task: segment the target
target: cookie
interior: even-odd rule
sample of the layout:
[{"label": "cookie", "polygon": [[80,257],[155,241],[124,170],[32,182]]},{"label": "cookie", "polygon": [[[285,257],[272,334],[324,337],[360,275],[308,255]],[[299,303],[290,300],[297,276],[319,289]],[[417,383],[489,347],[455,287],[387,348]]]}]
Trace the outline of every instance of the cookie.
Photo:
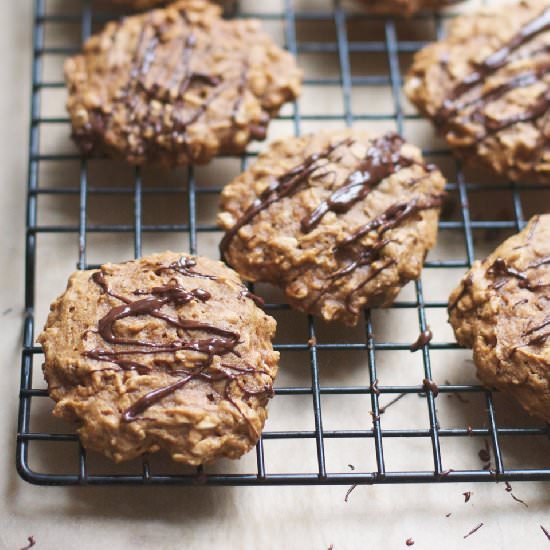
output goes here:
[{"label": "cookie", "polygon": [[265,138],[270,118],[276,115],[282,104],[297,97],[300,92],[301,73],[290,54],[277,47],[256,20],[225,20],[220,17],[221,8],[203,0],[180,0],[165,8],[125,18],[119,22],[110,22],[101,33],[91,38],[84,47],[84,53],[66,60],[65,71],[69,97],[67,104],[73,128],[73,139],[84,153],[102,151],[135,164],[151,162],[172,165],[208,162],[214,155],[241,153],[251,140]]},{"label": "cookie", "polygon": [[524,230],[505,241],[485,260],[476,262],[449,298],[449,317],[459,344],[472,348],[479,378],[487,386],[496,388],[514,397],[528,413],[550,422],[550,214],[533,217]]},{"label": "cookie", "polygon": [[277,324],[256,305],[257,298],[243,286],[237,274],[221,263],[204,258],[166,252],[120,264],[107,264],[94,271],[77,271],[70,277],[67,289],[53,304],[45,327],[38,339],[45,352],[44,372],[50,396],[56,401],[54,415],[77,423],[79,436],[84,447],[98,451],[118,462],[161,450],[168,452],[175,461],[198,465],[223,457],[238,458],[257,442],[267,415],[266,411],[278,365],[278,353],[273,351],[271,341]]},{"label": "cookie", "polygon": [[477,159],[492,168],[495,172],[515,181],[525,180],[550,184],[550,6],[547,0],[530,0],[501,8],[497,11],[485,10],[473,15],[459,17],[452,22],[446,39],[427,46],[416,55],[405,85],[406,94],[422,113],[432,119],[439,132],[460,157]]},{"label": "cookie", "polygon": [[369,12],[381,14],[390,14],[404,16],[410,16],[423,9],[441,9],[458,3],[462,0],[361,0],[361,4],[366,6]]},{"label": "cookie", "polygon": [[362,307],[391,305],[403,284],[419,276],[427,250],[435,244],[438,217],[445,180],[437,169],[424,163],[420,151],[394,133],[373,137],[362,131],[344,130],[281,140],[273,143],[249,169],[224,188],[218,222],[226,232],[220,246],[223,258],[247,280],[268,282],[282,287],[292,307],[321,317],[328,321],[339,320],[350,325],[357,324]]}]

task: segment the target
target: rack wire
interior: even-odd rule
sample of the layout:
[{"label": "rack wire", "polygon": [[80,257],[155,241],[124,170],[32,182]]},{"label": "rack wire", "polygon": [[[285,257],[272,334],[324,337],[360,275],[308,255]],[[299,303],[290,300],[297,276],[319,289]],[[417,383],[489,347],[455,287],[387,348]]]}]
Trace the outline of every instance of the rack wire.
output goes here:
[{"label": "rack wire", "polygon": [[[35,0],[26,238],[26,291],[16,463],[19,474],[30,483],[46,485],[169,484],[190,485],[287,485],[403,483],[477,481],[550,480],[550,461],[535,467],[528,462],[510,468],[501,438],[509,436],[548,443],[550,427],[521,420],[518,426],[498,422],[494,393],[477,384],[439,384],[438,391],[421,385],[383,385],[377,382],[380,375],[378,352],[408,350],[408,344],[377,339],[372,311],[365,311],[362,342],[344,342],[319,340],[319,321],[307,317],[307,338],[302,342],[277,344],[284,365],[287,355],[300,351],[308,356],[309,374],[308,384],[276,387],[275,401],[281,396],[310,398],[313,429],[265,430],[256,447],[255,471],[248,473],[219,471],[203,468],[169,472],[153,466],[147,456],[140,461],[138,471],[129,474],[113,463],[100,473],[90,471],[89,458],[74,433],[54,433],[30,429],[36,400],[49,400],[46,389],[36,387],[32,368],[42,360],[42,348],[35,346],[37,254],[41,234],[70,234],[78,236],[78,269],[98,267],[88,262],[89,236],[104,233],[133,236],[134,257],[141,257],[143,237],[149,233],[170,233],[186,239],[190,253],[199,253],[199,236],[218,231],[214,223],[203,223],[198,215],[202,196],[219,194],[221,186],[201,185],[192,167],[177,187],[144,185],[141,169],[135,169],[132,186],[97,187],[89,183],[89,160],[72,153],[43,152],[41,130],[53,125],[68,125],[67,117],[47,117],[41,111],[44,92],[64,87],[63,81],[44,79],[44,66],[49,58],[74,54],[80,48],[49,46],[44,42],[47,26],[61,23],[79,28],[82,42],[90,36],[93,28],[116,15],[98,10],[90,0],[81,0],[79,11],[50,11],[47,0]],[[299,100],[280,119],[291,123],[297,136],[305,121],[332,122],[350,126],[361,122],[388,122],[403,134],[409,121],[419,120],[418,115],[408,113],[401,96],[403,58],[424,46],[427,40],[399,40],[402,22],[391,18],[375,17],[349,10],[337,0],[326,11],[295,10],[292,0],[282,0],[280,11],[247,14],[235,8],[231,16],[252,16],[282,25],[287,49],[293,54],[336,54],[340,73],[335,77],[310,77],[306,72],[305,87],[341,87],[343,112],[339,114],[302,114]],[[439,230],[463,236],[464,250],[462,258],[426,260],[423,278],[414,284],[414,299],[397,301],[391,309],[416,311],[419,332],[427,329],[429,312],[446,310],[446,300],[427,300],[422,281],[427,273],[452,268],[467,270],[476,256],[476,234],[481,231],[519,231],[528,219],[525,195],[535,196],[539,210],[542,193],[549,191],[539,185],[469,181],[465,172],[445,148],[424,150],[425,155],[452,164],[455,176],[447,186],[449,194],[456,197],[458,215],[442,218]],[[322,384],[318,356],[327,351],[362,353],[366,364],[363,384]],[[370,410],[364,409],[365,422],[361,429],[328,429],[323,426],[323,398],[329,395],[344,400],[363,395],[370,401]],[[315,443],[313,467],[305,471],[269,471],[267,442],[305,440]],[[484,401],[484,415],[479,427],[441,427],[438,415],[438,399],[459,395],[480,396]],[[491,462],[483,468],[446,469],[441,441],[488,440]],[[334,468],[327,464],[327,443],[345,440],[372,441],[374,469]],[[419,396],[414,405],[427,411],[428,424],[423,428],[387,429],[381,417],[387,407],[380,402],[404,396]],[[395,470],[387,466],[386,446],[394,440],[428,440],[431,458],[422,469]],[[133,220],[129,223],[92,223],[87,212],[90,197],[117,194],[133,204]],[[39,470],[31,466],[36,444],[46,442],[55,446],[68,443],[77,449],[76,468],[65,471]],[[152,195],[170,200],[175,197],[185,201],[187,213],[185,223],[145,223],[143,212],[144,198]],[[78,224],[40,224],[39,203],[43,196],[78,198]],[[509,194],[511,198],[510,214],[494,219],[478,219],[471,209],[471,197],[485,192]],[[386,88],[391,95],[391,113],[358,113],[352,104],[355,87]],[[51,161],[60,163],[79,162],[79,187],[42,185],[41,167]],[[422,379],[433,380],[434,361],[445,362],[446,354],[459,348],[454,342],[433,342],[422,347]],[[357,53],[367,59],[382,55],[388,70],[380,74],[354,74],[351,57]],[[300,40],[300,24],[332,24],[335,38],[320,42]],[[422,12],[407,25],[432,25],[434,38],[441,36],[448,16]],[[375,26],[380,38],[349,40],[349,26],[363,23]],[[265,307],[273,316],[288,309],[286,303],[268,303]],[[241,157],[241,170],[256,153],[250,151]]]}]

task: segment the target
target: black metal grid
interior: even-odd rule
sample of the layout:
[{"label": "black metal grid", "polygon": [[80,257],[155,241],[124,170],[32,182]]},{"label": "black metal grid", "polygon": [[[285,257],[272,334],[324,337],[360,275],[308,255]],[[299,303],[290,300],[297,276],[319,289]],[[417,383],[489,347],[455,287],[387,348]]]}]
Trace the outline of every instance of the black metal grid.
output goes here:
[{"label": "black metal grid", "polygon": [[[82,41],[92,33],[92,24],[112,18],[112,13],[96,12],[90,0],[82,0],[80,13],[49,13],[46,0],[35,0],[33,65],[27,214],[25,314],[17,446],[17,470],[29,482],[48,485],[155,484],[207,485],[342,484],[522,480],[550,480],[550,466],[507,468],[501,438],[507,436],[546,439],[550,437],[550,426],[509,426],[498,424],[493,394],[479,385],[439,384],[439,397],[421,385],[380,385],[377,392],[377,352],[387,350],[408,350],[408,344],[376,340],[371,311],[364,311],[364,340],[358,343],[317,341],[318,323],[312,317],[307,318],[308,341],[279,345],[283,366],[286,354],[301,350],[309,355],[310,384],[302,386],[276,387],[276,395],[310,396],[314,418],[314,430],[265,431],[256,448],[256,471],[251,473],[209,473],[209,468],[172,473],[155,470],[144,457],[138,473],[127,474],[114,465],[105,473],[96,474],[89,471],[88,458],[74,433],[31,432],[32,402],[47,399],[47,391],[33,387],[33,364],[41,359],[41,349],[35,346],[35,294],[37,242],[39,234],[78,234],[78,269],[97,267],[87,262],[87,237],[95,233],[132,234],[135,257],[141,256],[143,234],[150,232],[179,234],[187,239],[189,252],[196,254],[199,234],[217,231],[214,224],[202,224],[197,219],[198,200],[202,195],[220,192],[220,187],[197,185],[193,167],[180,187],[144,186],[140,169],[135,169],[133,186],[97,188],[88,184],[88,161],[75,153],[49,154],[42,152],[40,134],[44,126],[69,123],[66,117],[47,117],[40,114],[43,91],[64,87],[63,82],[43,80],[43,66],[48,56],[63,56],[75,53],[77,48],[45,46],[45,30],[48,25],[58,23],[80,26]],[[368,22],[383,30],[383,40],[348,41],[349,23],[368,20],[364,14],[350,12],[336,0],[330,10],[311,12],[295,11],[292,0],[285,0],[280,12],[252,14],[266,21],[281,22],[284,26],[286,46],[293,54],[330,53],[338,56],[340,75],[335,78],[305,78],[305,86],[340,86],[342,91],[343,111],[342,115],[301,115],[299,102],[295,102],[291,114],[279,117],[291,122],[297,135],[303,121],[334,121],[349,126],[360,121],[392,121],[401,133],[407,121],[420,119],[417,115],[407,114],[401,99],[402,75],[399,56],[417,51],[426,41],[398,39],[400,22],[390,18],[369,17]],[[446,188],[457,197],[459,214],[457,219],[442,219],[439,230],[458,232],[464,236],[464,258],[426,261],[425,271],[446,268],[468,268],[474,260],[475,232],[481,230],[520,230],[525,224],[523,193],[541,190],[540,185],[501,183],[469,183],[460,165],[456,163],[456,177]],[[368,376],[362,385],[323,385],[319,378],[318,355],[329,350],[342,352],[357,351],[365,354]],[[371,416],[364,414],[373,426],[363,429],[323,429],[322,396],[339,395],[343,399],[356,395],[370,396]],[[265,441],[296,440],[314,440],[316,451],[316,467],[301,473],[286,471],[272,474],[266,466]],[[440,444],[443,438],[465,439],[470,437],[490,440],[492,464],[490,469],[445,470]],[[482,427],[441,428],[438,419],[437,400],[456,393],[483,396],[486,406],[486,418]],[[373,471],[332,471],[327,465],[325,448],[327,440],[366,439],[373,441],[376,466]],[[382,425],[380,396],[391,398],[401,394],[417,394],[417,408],[427,407],[429,424],[423,429],[384,429]],[[387,468],[383,445],[396,438],[421,438],[430,442],[432,459],[420,470],[393,471]],[[78,465],[75,472],[35,471],[30,464],[34,442],[69,443],[78,447]],[[123,195],[133,202],[133,222],[126,224],[92,224],[88,218],[88,198],[100,194]],[[149,194],[186,200],[187,222],[179,224],[147,224],[143,222],[142,208],[144,197]],[[79,216],[77,225],[46,225],[38,223],[39,199],[45,195],[79,197]],[[477,220],[472,218],[469,200],[472,194],[488,190],[511,193],[513,215],[508,219]],[[352,94],[355,86],[387,87],[391,90],[393,109],[389,114],[358,114],[352,107]],[[79,187],[41,187],[40,166],[51,161],[80,163]],[[415,299],[395,302],[393,308],[417,311],[419,332],[427,328],[427,312],[446,308],[446,302],[425,300],[422,281],[414,284]],[[351,54],[384,55],[389,70],[383,74],[355,75],[351,67]],[[299,41],[296,25],[307,23],[332,22],[336,38],[322,42]],[[458,349],[456,343],[433,343],[422,348],[423,378],[432,379],[433,351]],[[427,13],[416,16],[411,24],[433,22],[436,36],[441,36],[445,17]],[[442,161],[451,158],[447,149],[424,151],[426,155]],[[289,308],[284,304],[266,304],[266,310],[274,314]],[[245,168],[253,152],[242,156],[241,167]],[[233,15],[245,16],[237,10]]]}]

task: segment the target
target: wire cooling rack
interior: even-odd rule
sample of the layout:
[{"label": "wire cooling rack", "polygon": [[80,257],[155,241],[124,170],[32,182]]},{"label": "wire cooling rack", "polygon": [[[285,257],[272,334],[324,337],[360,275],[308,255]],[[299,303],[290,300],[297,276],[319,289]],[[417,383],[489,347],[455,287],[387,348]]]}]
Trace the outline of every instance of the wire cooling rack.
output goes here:
[{"label": "wire cooling rack", "polygon": [[[134,256],[139,257],[149,235],[173,236],[180,249],[200,254],[203,236],[219,241],[214,220],[215,209],[204,213],[201,205],[205,197],[216,200],[224,181],[214,183],[192,168],[178,173],[174,185],[147,185],[142,171],[133,168],[127,185],[93,183],[92,163],[115,163],[107,159],[82,159],[69,144],[68,152],[61,152],[48,136],[48,129],[60,127],[67,136],[70,130],[66,115],[50,116],[42,111],[44,96],[64,88],[61,75],[50,77],[49,62],[77,53],[83,41],[107,20],[120,15],[89,1],[35,0],[26,245],[26,296],[17,445],[17,471],[27,481],[42,485],[133,484],[229,485],[352,484],[518,480],[550,480],[550,428],[528,419],[515,409],[508,415],[508,400],[497,406],[499,396],[475,383],[453,384],[439,378],[438,369],[449,362],[452,354],[462,353],[450,335],[448,343],[435,339],[413,356],[418,360],[417,382],[408,384],[385,383],[381,358],[390,353],[390,364],[410,362],[409,342],[396,341],[397,334],[379,334],[375,311],[365,311],[363,324],[351,336],[322,326],[321,322],[294,312],[305,324],[304,337],[275,345],[281,352],[281,377],[271,409],[282,399],[306,401],[298,427],[267,425],[254,453],[236,462],[224,461],[212,467],[192,469],[146,457],[129,465],[114,465],[84,451],[70,425],[46,427],[44,406],[52,407],[40,374],[42,349],[34,345],[37,328],[39,282],[49,276],[38,269],[40,252],[61,254],[63,246],[44,249],[43,237],[74,238],[76,267],[86,269],[111,259],[101,241],[93,247],[97,263],[90,262],[91,240],[105,236],[115,240],[131,237]],[[336,74],[305,74],[304,96],[278,119],[298,135],[308,125],[386,125],[407,135],[407,124],[422,121],[401,99],[402,73],[414,52],[443,33],[448,15],[424,13],[407,22],[381,17],[368,17],[335,0],[304,8],[298,0],[280,0],[280,10],[249,14],[244,1],[229,16],[252,15],[277,28],[281,39],[298,60],[317,56],[317,68],[331,55],[336,67]],[[427,297],[429,287],[422,282],[450,277],[453,287],[475,258],[510,234],[521,229],[530,215],[549,206],[550,189],[539,185],[500,183],[484,179],[472,181],[444,147],[434,148],[430,143],[424,154],[446,168],[451,206],[440,221],[440,239],[459,241],[459,258],[431,252],[420,281],[410,284],[411,292],[386,311],[410,318],[416,334],[425,330],[433,313],[443,325],[447,296],[435,300]],[[125,218],[111,223],[91,219],[92,200],[117,198],[127,209]],[[159,199],[157,211],[176,201],[181,206],[182,222],[147,220],[145,202]],[[306,101],[306,89],[315,96],[328,89],[340,96],[341,112],[321,111]],[[45,223],[42,219],[49,201],[58,208],[73,208],[74,223]],[[332,449],[365,442],[357,459],[331,464]],[[397,426],[385,419],[407,399],[414,426]],[[441,419],[443,406],[451,401],[467,411],[451,428]],[[404,459],[418,442],[428,445],[423,463],[410,467],[394,456]],[[305,378],[285,384],[284,372],[292,357],[303,367]],[[456,451],[469,445],[477,461],[461,467],[452,462]],[[69,46],[48,43],[48,35],[76,34],[76,43]],[[325,384],[322,366],[325,353],[334,354],[335,371]],[[272,299],[265,309],[279,320],[290,308]],[[363,365],[349,383],[346,366],[352,356]],[[273,443],[305,444],[294,451],[277,451]],[[517,449],[539,448],[539,463],[530,452],[517,457]],[[256,153],[252,150],[236,162],[241,170]],[[359,410],[346,417],[347,406],[359,397]],[[338,427],[332,427],[328,413],[336,411],[340,413]],[[495,197],[505,198],[503,210],[491,207]],[[386,102],[369,110],[371,95]],[[273,455],[279,459],[276,467],[271,467]],[[435,379],[439,386],[421,383]],[[45,446],[52,455],[47,460]]]}]

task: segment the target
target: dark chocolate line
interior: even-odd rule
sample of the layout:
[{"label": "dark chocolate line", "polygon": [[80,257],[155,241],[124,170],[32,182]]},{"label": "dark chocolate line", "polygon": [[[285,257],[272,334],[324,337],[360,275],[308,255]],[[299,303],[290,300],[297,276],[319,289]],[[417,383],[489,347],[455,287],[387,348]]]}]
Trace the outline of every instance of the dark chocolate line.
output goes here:
[{"label": "dark chocolate line", "polygon": [[343,185],[336,190],[312,212],[301,220],[301,229],[305,234],[315,228],[326,214],[331,211],[339,214],[347,212],[354,204],[366,198],[373,189],[386,178],[403,168],[408,167],[416,163],[414,159],[404,157],[400,154],[404,141],[398,134],[388,134],[374,140],[367,150],[366,155],[360,162],[357,167],[346,179]]},{"label": "dark chocolate line", "polygon": [[312,154],[299,164],[284,174],[276,178],[246,210],[236,222],[233,227],[228,230],[224,236],[220,244],[220,253],[224,259],[231,241],[242,227],[248,224],[261,212],[266,209],[272,204],[286,197],[291,196],[296,193],[301,185],[307,182],[308,178],[320,167],[317,163],[318,160],[328,158],[333,151],[344,144],[349,144],[349,140],[344,140],[328,147],[322,152]]},{"label": "dark chocolate line", "polygon": [[355,243],[371,231],[376,230],[379,238],[387,231],[395,227],[414,214],[423,210],[429,210],[441,206],[445,193],[435,195],[431,195],[427,197],[416,197],[406,202],[396,203],[387,208],[384,212],[358,228],[349,236],[336,245],[335,250],[338,251]]},{"label": "dark chocolate line", "polygon": [[550,8],[546,8],[541,14],[528,22],[506,43],[490,55],[481,63],[477,66],[477,70],[467,76],[454,88],[449,97],[450,100],[456,99],[471,89],[479,84],[488,76],[504,66],[508,61],[511,53],[530,40],[550,28]]},{"label": "dark chocolate line", "polygon": [[459,101],[465,94],[477,86],[482,84],[484,80],[511,61],[511,54],[521,46],[541,33],[550,29],[550,8],[546,8],[542,13],[528,22],[506,43],[480,63],[473,72],[468,75],[453,88],[435,115],[435,123],[446,133],[451,131],[460,135],[463,131],[460,125],[451,120],[457,114],[459,110],[473,105],[477,107],[466,117],[466,121],[476,121],[486,128],[487,132],[475,139],[477,145],[495,133],[521,122],[528,122],[536,119],[543,115],[548,109],[550,97],[549,93],[542,93],[533,108],[503,120],[492,120],[480,112],[491,100],[496,100],[515,88],[531,86],[542,79],[548,72],[548,63],[543,64],[535,69],[515,76],[510,80],[484,93],[480,97],[464,101]]},{"label": "dark chocolate line", "polygon": [[[147,297],[133,301],[114,292],[110,289],[103,271],[93,273],[91,278],[106,294],[122,302],[122,305],[112,307],[104,317],[99,320],[97,332],[105,342],[118,345],[132,345],[144,349],[132,349],[110,350],[97,348],[84,352],[84,356],[100,361],[111,363],[122,371],[136,371],[139,375],[150,374],[154,369],[130,358],[133,356],[152,355],[188,350],[202,353],[207,356],[198,367],[171,370],[170,375],[182,377],[173,383],[151,391],[140,397],[122,413],[122,421],[129,422],[136,420],[146,409],[184,386],[193,379],[198,379],[212,383],[225,380],[226,384],[223,397],[233,404],[250,425],[250,422],[230,395],[231,386],[234,382],[246,397],[261,395],[268,395],[272,393],[272,377],[266,371],[226,364],[221,368],[212,366],[213,356],[224,356],[231,353],[241,357],[235,349],[241,337],[237,333],[202,322],[175,317],[162,313],[161,308],[166,304],[183,305],[195,300],[205,302],[211,298],[211,294],[202,288],[186,290],[174,278],[167,284],[146,290],[137,288],[132,294]],[[185,331],[199,330],[215,335],[208,338],[187,340],[181,339],[170,342],[160,342],[145,340],[120,338],[115,333],[114,323],[127,317],[149,315]],[[197,264],[192,258],[182,257],[178,262],[156,269],[157,274],[167,270],[175,271],[189,277],[201,277],[215,280],[216,277],[199,273],[191,269]],[[236,378],[252,374],[264,374],[270,376],[271,382],[259,388],[250,388],[239,382]],[[210,368],[214,373],[207,372]]]}]

